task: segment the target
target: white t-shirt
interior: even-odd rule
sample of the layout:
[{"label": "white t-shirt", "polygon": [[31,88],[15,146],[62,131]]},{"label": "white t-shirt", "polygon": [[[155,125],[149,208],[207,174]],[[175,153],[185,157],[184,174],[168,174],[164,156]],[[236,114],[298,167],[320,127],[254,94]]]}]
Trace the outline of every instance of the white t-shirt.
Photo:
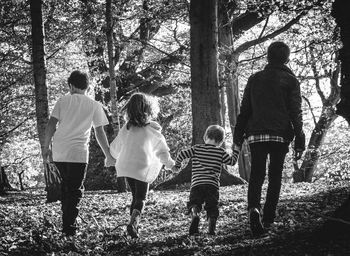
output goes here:
[{"label": "white t-shirt", "polygon": [[57,162],[70,162],[87,163],[89,156],[89,148],[88,146],[90,138],[91,127],[97,127],[106,125],[109,123],[101,104],[85,95],[79,94],[67,94],[59,99],[55,105],[53,110],[51,116],[58,119],[58,126],[54,135],[52,146],[53,160]]}]

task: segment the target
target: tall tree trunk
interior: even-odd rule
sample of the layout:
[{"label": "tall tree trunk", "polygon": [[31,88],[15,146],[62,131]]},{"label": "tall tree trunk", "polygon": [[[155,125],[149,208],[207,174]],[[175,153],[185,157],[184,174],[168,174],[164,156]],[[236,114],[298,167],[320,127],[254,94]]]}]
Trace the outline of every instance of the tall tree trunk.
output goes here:
[{"label": "tall tree trunk", "polygon": [[218,67],[217,63],[218,47],[217,5],[217,0],[192,0],[190,6],[190,30],[191,48],[190,52],[191,66],[192,113],[193,119],[192,140],[193,144],[203,143],[203,135],[208,125],[215,124],[221,124],[220,102],[218,80]]},{"label": "tall tree trunk", "polygon": [[[233,31],[230,22],[229,12],[233,12],[236,6],[231,6],[232,2],[228,0],[220,0],[219,3],[219,39],[219,45],[220,73],[219,71],[220,84],[226,88],[227,108],[231,132],[233,133],[240,107],[240,102],[237,73],[238,59],[239,55],[234,52]],[[248,144],[244,143],[241,152],[238,163],[240,177],[247,181],[249,180],[250,174],[250,157]]]},{"label": "tall tree trunk", "polygon": [[[345,118],[350,126],[350,22],[349,15],[348,11],[350,10],[350,1],[346,0],[335,0],[332,7],[332,15],[335,19],[336,23],[340,30],[341,39],[343,46],[340,52],[341,68],[341,100],[337,107],[337,114]],[[329,221],[325,223],[325,229],[327,234],[344,232],[350,233],[350,226],[337,221]],[[350,194],[348,198],[335,212],[334,215],[335,218],[342,219],[350,223]]]},{"label": "tall tree trunk", "polygon": [[[37,126],[39,141],[41,146],[41,150],[43,149],[45,136],[45,131],[48,121],[49,116],[48,101],[47,93],[46,76],[45,42],[45,36],[43,23],[42,8],[42,0],[30,0],[30,9],[32,32],[32,51],[33,69],[35,89],[36,116],[37,122]],[[56,196],[49,193],[53,193],[51,188],[56,186],[57,184],[50,183],[46,183],[47,198],[54,197]],[[48,175],[48,169],[44,167],[44,176],[47,177]]]},{"label": "tall tree trunk", "polygon": [[[218,52],[217,9],[217,0],[191,0],[190,7],[190,32],[191,48],[190,52],[191,68],[191,76],[192,124],[192,144],[203,143],[203,136],[207,127],[213,124],[221,124],[221,116],[220,99],[218,81],[218,75],[217,56]],[[176,179],[185,178],[187,179],[181,179],[181,183],[190,182],[191,165],[189,165],[181,171]],[[189,172],[184,174],[181,172]]]},{"label": "tall tree trunk", "polygon": [[[190,30],[191,48],[190,52],[191,66],[191,81],[192,103],[192,121],[193,125],[192,132],[192,144],[203,143],[203,136],[206,129],[209,125],[222,123],[218,77],[218,66],[217,62],[218,50],[218,35],[217,12],[218,3],[217,0],[191,0],[190,7]],[[158,185],[157,188],[165,188],[175,184],[190,182],[191,172],[190,164],[177,175],[177,176],[170,180]],[[227,170],[223,170],[221,178],[230,176]],[[231,183],[237,181],[241,184],[245,182],[238,178]]]},{"label": "tall tree trunk", "polygon": [[[111,0],[106,0],[106,19],[107,27],[106,31],[107,41],[108,59],[109,67],[109,81],[110,91],[112,119],[112,125],[114,136],[115,138],[119,131],[119,117],[117,109],[117,96],[116,77],[115,70],[113,40],[113,28],[112,9],[112,5]],[[126,181],[124,177],[117,177],[117,192],[126,192]],[[114,168],[113,166],[109,168]]]},{"label": "tall tree trunk", "polygon": [[0,167],[0,195],[4,195],[6,194],[6,190],[13,190],[13,189],[9,183],[7,176],[5,172],[5,167],[1,166]]},{"label": "tall tree trunk", "polygon": [[321,115],[315,127],[312,132],[303,161],[300,168],[296,170],[293,174],[293,182],[312,182],[312,178],[317,166],[317,164],[320,154],[320,150],[322,146],[324,139],[325,138],[330,126],[337,117],[335,110],[332,106],[327,107],[323,107],[322,110]]},{"label": "tall tree trunk", "polygon": [[20,186],[20,190],[23,191],[24,191],[23,180],[23,175],[24,171],[22,171],[18,173],[18,177]]},{"label": "tall tree trunk", "polygon": [[44,141],[45,131],[49,116],[48,103],[47,93],[46,76],[46,68],[45,49],[44,45],[45,43],[45,39],[43,23],[42,14],[42,0],[30,0],[31,26],[32,24],[32,49],[33,69],[35,89],[36,114],[37,122],[37,127],[40,144],[43,149]]}]

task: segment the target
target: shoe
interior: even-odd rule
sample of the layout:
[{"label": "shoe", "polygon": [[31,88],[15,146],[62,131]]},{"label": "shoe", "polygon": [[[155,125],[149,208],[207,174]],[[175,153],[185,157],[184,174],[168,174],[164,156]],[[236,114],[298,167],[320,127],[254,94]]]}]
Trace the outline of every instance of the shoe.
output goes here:
[{"label": "shoe", "polygon": [[135,209],[134,209],[130,217],[130,221],[128,225],[127,226],[127,233],[133,238],[138,238],[139,236],[138,231],[138,227],[141,216],[141,212],[139,210]]},{"label": "shoe", "polygon": [[273,222],[267,222],[263,221],[263,228],[266,230],[270,230],[273,224]]},{"label": "shoe", "polygon": [[253,208],[251,209],[250,209],[249,213],[250,227],[253,237],[258,237],[266,233],[266,232],[262,224],[261,219],[260,213],[258,209],[257,208]]},{"label": "shoe", "polygon": [[133,238],[138,238],[139,236],[138,231],[136,227],[133,226],[135,225],[128,224],[127,227],[127,233]]},{"label": "shoe", "polygon": [[198,225],[199,227],[199,221],[200,219],[198,215],[196,215],[192,217],[192,219],[189,231],[189,235],[191,235],[198,234],[199,232]]},{"label": "shoe", "polygon": [[66,236],[74,236],[76,234],[77,228],[76,226],[67,226],[69,227],[65,227],[62,229],[62,233]]},{"label": "shoe", "polygon": [[211,217],[209,219],[209,230],[208,234],[210,235],[214,235],[217,233],[215,233],[217,218]]}]

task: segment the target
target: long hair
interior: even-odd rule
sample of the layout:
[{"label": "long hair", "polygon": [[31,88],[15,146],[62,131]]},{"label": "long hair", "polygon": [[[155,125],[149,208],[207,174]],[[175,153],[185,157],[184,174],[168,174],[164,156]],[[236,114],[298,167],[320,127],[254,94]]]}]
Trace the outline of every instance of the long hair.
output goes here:
[{"label": "long hair", "polygon": [[142,127],[146,126],[150,120],[157,117],[160,110],[159,109],[158,99],[156,97],[144,94],[145,93],[134,93],[126,104],[123,109],[126,111],[127,125],[127,130],[131,126]]}]

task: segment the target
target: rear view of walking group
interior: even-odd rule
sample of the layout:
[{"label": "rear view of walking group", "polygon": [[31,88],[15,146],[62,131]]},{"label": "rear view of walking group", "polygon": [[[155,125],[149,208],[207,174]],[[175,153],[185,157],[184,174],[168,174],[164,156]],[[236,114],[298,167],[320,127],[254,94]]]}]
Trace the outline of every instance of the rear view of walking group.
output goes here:
[{"label": "rear view of walking group", "polygon": [[[273,223],[278,202],[284,161],[291,142],[295,139],[294,145],[295,159],[300,158],[305,146],[305,138],[302,128],[302,120],[300,86],[292,71],[286,66],[290,53],[289,47],[282,42],[274,42],[269,46],[267,54],[268,63],[264,70],[252,75],[249,79],[243,95],[242,103],[233,138],[234,142],[231,155],[221,147],[225,137],[225,129],[217,124],[210,125],[203,136],[203,144],[198,144],[180,151],[175,161],[171,158],[161,127],[155,120],[159,112],[159,106],[156,98],[142,93],[134,93],[124,107],[125,122],[114,141],[109,145],[103,126],[109,124],[101,104],[88,97],[89,79],[86,73],[74,70],[68,79],[70,93],[60,98],[56,103],[47,126],[43,155],[44,161],[48,161],[51,149],[53,160],[62,176],[62,232],[68,236],[75,235],[77,228],[78,205],[83,195],[83,185],[88,162],[90,131],[93,126],[96,138],[106,158],[105,166],[115,166],[118,177],[126,177],[132,196],[129,213],[130,219],[126,231],[133,238],[139,237],[139,225],[147,197],[149,186],[157,177],[162,166],[175,172],[179,171],[182,161],[188,158],[192,160],[192,173],[190,193],[187,205],[188,213],[192,215],[189,227],[189,235],[199,234],[200,213],[204,204],[209,224],[208,234],[215,235],[217,220],[219,216],[219,181],[223,164],[236,165],[243,139],[247,139],[251,152],[251,174],[248,190],[248,210],[251,233],[255,237],[264,234]],[[269,155],[268,184],[266,200],[263,209],[261,205],[261,192],[266,172],[266,162]]]}]

